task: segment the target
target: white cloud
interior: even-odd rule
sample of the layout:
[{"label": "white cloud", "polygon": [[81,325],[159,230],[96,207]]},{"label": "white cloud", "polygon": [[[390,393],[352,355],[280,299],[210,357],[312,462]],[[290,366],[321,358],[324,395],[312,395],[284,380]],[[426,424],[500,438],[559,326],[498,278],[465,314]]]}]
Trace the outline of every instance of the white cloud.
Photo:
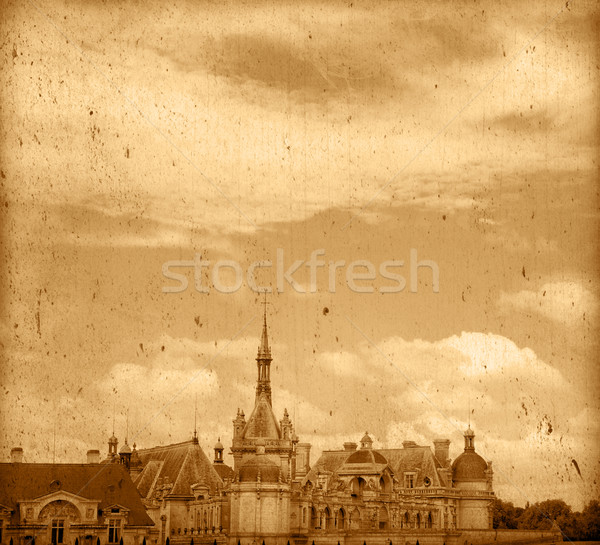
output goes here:
[{"label": "white cloud", "polygon": [[584,287],[580,282],[570,281],[558,281],[543,284],[537,291],[529,290],[523,290],[516,293],[510,293],[502,292],[498,304],[500,308],[509,309],[515,309],[520,311],[536,313],[558,323],[570,326],[574,326],[596,318],[598,313],[598,298],[589,290]]}]

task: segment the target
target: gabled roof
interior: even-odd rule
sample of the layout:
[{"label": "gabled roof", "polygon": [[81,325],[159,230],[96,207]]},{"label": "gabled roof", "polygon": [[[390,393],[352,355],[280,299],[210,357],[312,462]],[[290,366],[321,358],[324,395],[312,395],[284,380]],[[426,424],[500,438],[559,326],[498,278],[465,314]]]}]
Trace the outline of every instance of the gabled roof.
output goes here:
[{"label": "gabled roof", "polygon": [[159,480],[166,480],[173,485],[168,494],[190,496],[192,495],[191,486],[195,484],[205,484],[213,491],[222,486],[222,480],[197,442],[192,440],[170,445],[138,450],[138,454],[143,464],[144,468],[134,481],[144,499],[153,497]]},{"label": "gabled roof", "polygon": [[431,486],[437,487],[442,486],[437,469],[441,467],[429,446],[411,446],[411,447],[399,449],[380,449],[381,454],[386,457],[395,474],[397,479],[402,479],[405,472],[416,472],[415,485],[417,487],[424,486],[423,482],[426,476],[431,480]]},{"label": "gabled roof", "polygon": [[150,526],[154,524],[146,512],[138,492],[124,466],[120,464],[44,464],[22,463],[0,463],[0,503],[13,510],[11,524],[19,524],[19,511],[18,502],[38,498],[49,494],[57,489],[91,500],[99,500],[99,508],[104,509],[117,503],[129,510],[129,525],[140,526]]},{"label": "gabled roof", "polygon": [[265,394],[261,394],[247,423],[242,433],[242,437],[246,439],[258,438],[281,439],[281,432],[271,406]]}]

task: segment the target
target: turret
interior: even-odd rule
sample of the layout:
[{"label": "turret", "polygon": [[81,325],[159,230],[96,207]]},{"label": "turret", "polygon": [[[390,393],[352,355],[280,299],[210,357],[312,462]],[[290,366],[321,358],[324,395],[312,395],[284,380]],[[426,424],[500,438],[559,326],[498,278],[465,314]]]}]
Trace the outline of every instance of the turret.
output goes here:
[{"label": "turret", "polygon": [[361,449],[372,449],[373,440],[371,438],[368,433],[369,432],[365,432],[365,434],[361,440]]},{"label": "turret", "polygon": [[219,437],[218,440],[214,447],[214,463],[217,464],[223,464],[224,460],[223,459],[223,454],[224,448],[221,442]]},{"label": "turret", "polygon": [[464,433],[465,445],[464,450],[466,451],[470,450],[474,451],[475,450],[474,441],[475,434],[471,428],[470,429],[470,425],[467,430]]},{"label": "turret", "polygon": [[127,439],[125,439],[125,443],[121,448],[119,452],[120,463],[124,465],[128,471],[130,468],[132,451],[127,443]]},{"label": "turret", "polygon": [[233,421],[233,435],[234,439],[240,437],[246,424],[244,411],[238,408],[236,417]]},{"label": "turret", "polygon": [[282,439],[288,440],[292,440],[293,428],[292,423],[289,417],[289,413],[288,413],[287,409],[284,409],[284,417],[280,420],[280,424]]},{"label": "turret", "polygon": [[118,444],[118,440],[114,434],[114,430],[113,433],[111,437],[109,438],[108,443],[108,455],[111,460],[114,461],[117,459],[118,455],[118,450],[117,452]]}]

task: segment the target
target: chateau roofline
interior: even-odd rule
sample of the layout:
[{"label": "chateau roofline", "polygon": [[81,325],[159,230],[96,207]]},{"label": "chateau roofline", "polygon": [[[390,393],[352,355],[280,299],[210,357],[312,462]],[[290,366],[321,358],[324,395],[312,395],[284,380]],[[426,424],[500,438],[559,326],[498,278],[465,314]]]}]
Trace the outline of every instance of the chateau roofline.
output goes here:
[{"label": "chateau roofline", "polygon": [[200,444],[192,439],[190,439],[185,441],[162,446],[157,446],[140,449],[135,448],[138,453],[146,453],[158,450],[162,451],[176,448],[187,445],[196,445]]}]

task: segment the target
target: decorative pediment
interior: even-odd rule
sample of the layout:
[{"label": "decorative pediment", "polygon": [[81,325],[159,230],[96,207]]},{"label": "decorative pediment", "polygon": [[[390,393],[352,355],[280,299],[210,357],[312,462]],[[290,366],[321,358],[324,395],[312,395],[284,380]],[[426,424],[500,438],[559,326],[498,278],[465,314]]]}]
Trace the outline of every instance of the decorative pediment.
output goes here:
[{"label": "decorative pediment", "polygon": [[75,523],[83,522],[88,523],[97,521],[97,516],[99,500],[91,500],[63,490],[58,489],[43,496],[34,499],[18,501],[20,512],[20,518],[22,522],[31,522],[35,521],[46,522],[54,518],[59,517],[67,519]]},{"label": "decorative pediment", "polygon": [[104,523],[106,523],[110,518],[121,517],[126,521],[127,521],[130,511],[130,510],[123,506],[119,504],[113,504],[103,508],[102,512]]}]

